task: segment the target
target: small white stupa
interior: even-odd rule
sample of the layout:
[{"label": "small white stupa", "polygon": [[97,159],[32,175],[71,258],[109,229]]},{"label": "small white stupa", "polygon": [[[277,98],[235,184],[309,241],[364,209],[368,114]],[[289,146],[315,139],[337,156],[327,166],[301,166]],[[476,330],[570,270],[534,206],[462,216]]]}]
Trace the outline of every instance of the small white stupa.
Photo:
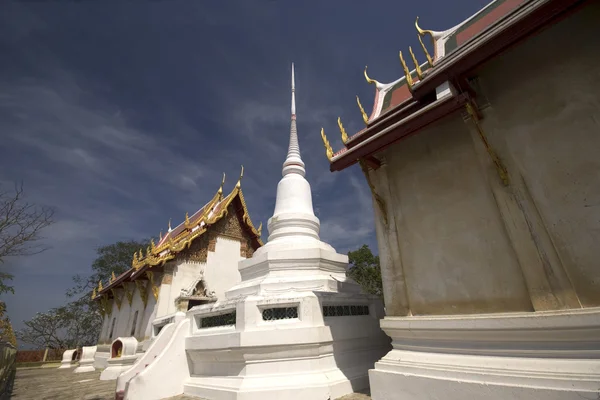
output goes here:
[{"label": "small white stupa", "polygon": [[[337,253],[333,247],[319,239],[320,222],[313,212],[311,188],[305,177],[305,166],[300,155],[296,125],[294,70],[292,64],[292,112],[289,148],[278,187],[274,214],[268,221],[268,243],[256,250],[252,258],[240,261],[238,265],[242,281],[225,292],[225,299],[212,304],[196,306],[188,311],[189,328],[180,323],[181,339],[174,333],[170,344],[156,360],[157,366],[141,373],[128,384],[126,399],[150,399],[183,393],[207,399],[282,400],[333,399],[368,387],[368,370],[391,349],[390,340],[379,327],[379,321],[383,316],[383,303],[375,296],[363,294],[355,282],[345,276],[349,257]],[[185,341],[185,353],[177,344]]]}]

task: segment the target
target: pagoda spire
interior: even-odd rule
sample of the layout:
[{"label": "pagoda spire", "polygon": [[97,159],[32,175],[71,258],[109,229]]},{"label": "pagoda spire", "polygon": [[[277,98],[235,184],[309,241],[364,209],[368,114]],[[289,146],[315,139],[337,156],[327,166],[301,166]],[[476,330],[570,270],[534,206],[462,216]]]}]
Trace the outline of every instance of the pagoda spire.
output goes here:
[{"label": "pagoda spire", "polygon": [[294,64],[292,64],[291,96],[292,94],[291,103],[291,121],[289,145],[287,156],[283,166],[282,175],[285,176],[292,173],[298,174],[304,177],[305,175],[305,165],[301,159],[297,133],[296,118],[295,89],[295,83]]},{"label": "pagoda spire", "polygon": [[292,63],[292,74],[291,87],[292,91],[291,108],[291,121],[288,152],[282,168],[282,177],[278,185],[274,212],[268,223],[269,237],[266,245],[257,250],[256,254],[261,254],[273,248],[281,249],[290,247],[297,248],[302,242],[306,245],[315,246],[328,249],[333,249],[328,245],[320,242],[319,235],[320,222],[313,212],[312,195],[310,185],[305,178],[305,165],[301,158],[298,140],[296,121],[295,90],[295,75],[294,66]]}]

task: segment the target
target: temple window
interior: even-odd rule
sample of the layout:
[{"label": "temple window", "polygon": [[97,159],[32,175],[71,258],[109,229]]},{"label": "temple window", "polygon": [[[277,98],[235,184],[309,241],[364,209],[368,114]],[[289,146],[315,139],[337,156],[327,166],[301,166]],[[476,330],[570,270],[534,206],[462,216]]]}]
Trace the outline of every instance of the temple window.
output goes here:
[{"label": "temple window", "polygon": [[369,315],[369,307],[366,305],[328,305],[323,307],[323,316],[326,317],[351,316],[356,316]]},{"label": "temple window", "polygon": [[206,328],[226,326],[235,325],[236,321],[236,311],[234,310],[233,312],[201,318],[200,323],[200,328]]},{"label": "temple window", "polygon": [[280,307],[276,308],[269,308],[262,310],[262,320],[269,321],[285,319],[291,319],[298,318],[298,307]]},{"label": "temple window", "polygon": [[138,311],[136,311],[134,315],[133,322],[132,324],[130,336],[135,336],[135,333],[137,321],[138,315]]}]

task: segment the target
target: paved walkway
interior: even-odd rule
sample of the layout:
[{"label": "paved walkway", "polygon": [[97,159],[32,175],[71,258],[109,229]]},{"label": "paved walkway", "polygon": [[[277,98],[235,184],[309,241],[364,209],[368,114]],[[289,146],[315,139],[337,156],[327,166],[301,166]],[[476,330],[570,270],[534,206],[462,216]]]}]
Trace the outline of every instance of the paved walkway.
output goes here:
[{"label": "paved walkway", "polygon": [[[11,399],[22,400],[114,400],[115,390],[115,381],[99,381],[100,371],[85,373],[74,374],[72,369],[60,369],[53,367],[51,368],[18,369],[12,392]],[[370,400],[368,396],[361,394],[350,394],[337,400]],[[196,397],[182,395],[165,400],[202,400]]]}]

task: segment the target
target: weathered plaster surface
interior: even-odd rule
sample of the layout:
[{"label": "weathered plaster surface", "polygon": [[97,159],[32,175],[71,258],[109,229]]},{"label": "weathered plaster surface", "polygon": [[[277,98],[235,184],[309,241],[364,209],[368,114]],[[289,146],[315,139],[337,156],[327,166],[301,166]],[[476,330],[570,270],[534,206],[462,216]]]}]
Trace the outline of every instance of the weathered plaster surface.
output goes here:
[{"label": "weathered plaster surface", "polygon": [[540,256],[552,286],[556,292],[572,291],[572,285],[583,307],[600,306],[600,270],[598,266],[600,234],[600,158],[597,153],[600,146],[600,71],[597,67],[599,60],[596,37],[599,33],[597,18],[600,12],[599,4],[592,4],[583,11],[532,38],[478,72],[483,92],[492,106],[484,110],[482,123],[491,141],[505,161],[512,179],[517,183],[523,182],[518,190],[531,200],[531,208],[539,213],[540,221],[534,229],[534,238],[539,242]]},{"label": "weathered plaster surface", "polygon": [[519,264],[503,226],[502,219],[478,162],[471,137],[460,116],[452,116],[393,146],[384,154],[388,164],[386,169],[391,195],[389,200],[398,228],[398,245],[402,261],[395,263],[403,266],[412,314],[449,314],[512,311],[530,311],[532,307]]}]

